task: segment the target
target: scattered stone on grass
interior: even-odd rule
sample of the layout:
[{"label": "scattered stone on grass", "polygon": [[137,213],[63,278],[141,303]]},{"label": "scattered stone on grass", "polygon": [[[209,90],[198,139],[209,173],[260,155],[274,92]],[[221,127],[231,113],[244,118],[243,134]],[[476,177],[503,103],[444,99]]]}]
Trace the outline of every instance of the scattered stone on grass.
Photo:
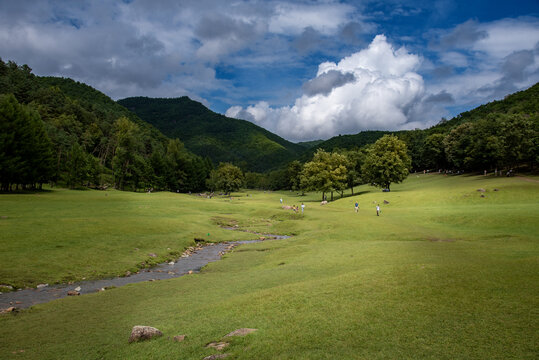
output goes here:
[{"label": "scattered stone on grass", "polygon": [[174,265],[175,264],[174,261],[172,261],[167,264],[169,265]]},{"label": "scattered stone on grass", "polygon": [[74,290],[78,292],[79,292],[81,291],[81,287],[79,286],[74,289]]},{"label": "scattered stone on grass", "polygon": [[389,204],[390,202],[386,200],[384,200],[383,203],[385,204]]},{"label": "scattered stone on grass", "polygon": [[150,339],[154,337],[159,337],[163,335],[163,333],[159,330],[153,327],[147,326],[134,326],[128,341],[129,343],[141,341]]},{"label": "scattered stone on grass", "polygon": [[154,253],[150,253],[150,254],[147,255],[154,258],[158,256]]},{"label": "scattered stone on grass", "polygon": [[222,359],[227,357],[230,355],[225,353],[226,354],[214,354],[203,358],[203,360],[211,360]]},{"label": "scattered stone on grass", "polygon": [[12,306],[13,307],[9,307],[5,309],[0,310],[0,313],[6,313],[17,312],[18,310],[17,308]]},{"label": "scattered stone on grass", "polygon": [[71,290],[67,292],[67,295],[70,296],[76,296],[80,295],[80,292],[79,292],[75,290]]},{"label": "scattered stone on grass", "polygon": [[178,335],[173,337],[173,341],[177,342],[181,342],[185,340],[186,336],[187,335]]},{"label": "scattered stone on grass", "polygon": [[193,274],[193,272],[194,271],[190,270],[189,269],[188,274]]},{"label": "scattered stone on grass", "polygon": [[486,190],[482,188],[477,189],[478,192],[486,192]]},{"label": "scattered stone on grass", "polygon": [[14,290],[13,286],[9,285],[5,285],[1,284],[0,286],[0,290],[4,291],[5,290],[11,291]]},{"label": "scattered stone on grass", "polygon": [[480,195],[481,198],[485,198],[485,195],[483,194]]},{"label": "scattered stone on grass", "polygon": [[40,289],[48,286],[48,284],[39,284],[35,287],[38,289]]},{"label": "scattered stone on grass", "polygon": [[226,335],[225,336],[225,337],[238,336],[245,336],[258,330],[259,329],[245,328],[240,328]]},{"label": "scattered stone on grass", "polygon": [[229,346],[229,343],[225,342],[212,342],[206,345],[207,348],[213,348],[219,351],[220,351]]},{"label": "scattered stone on grass", "polygon": [[499,191],[499,189],[495,188],[494,187],[493,191]]}]

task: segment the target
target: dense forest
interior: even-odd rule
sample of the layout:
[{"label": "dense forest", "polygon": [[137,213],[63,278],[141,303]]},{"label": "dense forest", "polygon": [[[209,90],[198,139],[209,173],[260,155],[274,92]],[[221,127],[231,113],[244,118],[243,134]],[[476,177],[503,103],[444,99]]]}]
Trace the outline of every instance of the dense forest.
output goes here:
[{"label": "dense forest", "polygon": [[[89,86],[70,79],[34,76],[30,67],[0,60],[0,186],[2,191],[39,188],[45,183],[73,188],[91,187],[103,189],[109,187],[132,191],[153,189],[186,192],[190,191],[217,190],[230,191],[231,185],[265,189],[315,190],[316,176],[308,173],[307,169],[338,169],[338,180],[328,178],[319,190],[331,192],[368,182],[376,183],[373,163],[377,150],[379,158],[390,159],[379,151],[384,146],[374,145],[392,135],[404,144],[408,160],[404,162],[406,171],[441,170],[460,173],[465,172],[536,170],[539,159],[539,83],[527,89],[469,111],[424,130],[395,131],[366,131],[353,135],[340,135],[326,141],[316,140],[295,145],[249,122],[225,117],[186,97],[171,99],[129,98],[117,102]],[[390,154],[394,165],[403,159],[402,153],[397,156]],[[332,164],[324,164],[321,159],[331,159]]]},{"label": "dense forest", "polygon": [[281,167],[293,160],[306,149],[302,146],[290,142],[248,121],[230,118],[213,112],[200,103],[192,100],[187,97],[175,98],[159,98],[133,97],[120,100],[117,102],[137,114],[141,119],[151,124],[170,137],[177,137],[185,144],[186,148],[196,154],[211,158],[214,163],[225,162],[232,162],[244,170],[262,172]]},{"label": "dense forest", "polygon": [[139,190],[152,188],[159,190],[199,191],[205,188],[205,183],[213,166],[210,160],[190,153],[179,140],[168,138],[152,126],[146,123],[102,93],[84,84],[68,79],[35,76],[27,65],[19,66],[13,62],[4,63],[0,58],[0,185],[3,191],[41,187],[43,183],[77,188],[85,186],[104,188],[111,186],[124,190]]}]

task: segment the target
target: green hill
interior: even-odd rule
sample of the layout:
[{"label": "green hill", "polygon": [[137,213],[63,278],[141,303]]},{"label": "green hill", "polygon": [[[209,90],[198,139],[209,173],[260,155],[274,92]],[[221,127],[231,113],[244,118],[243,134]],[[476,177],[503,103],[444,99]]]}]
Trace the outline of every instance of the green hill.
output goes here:
[{"label": "green hill", "polygon": [[168,136],[174,138],[179,138],[189,150],[198,155],[211,158],[214,163],[223,162],[232,162],[247,170],[260,172],[279,167],[294,159],[306,149],[302,146],[288,141],[250,122],[226,117],[210,110],[200,103],[192,100],[187,97],[173,98],[161,98],[133,97],[120,100],[117,102],[136,114],[143,120],[151,124]]},{"label": "green hill", "polygon": [[490,114],[521,114],[530,115],[539,113],[539,82],[528,89],[508,95],[502,100],[497,101],[493,101],[466,112],[460,114],[450,120],[441,122],[428,130],[435,132],[447,131],[465,122],[474,122],[486,117]]},{"label": "green hill", "polygon": [[322,139],[318,140],[315,140],[302,142],[298,142],[297,144],[307,149],[315,147],[320,144],[324,142],[324,140],[320,140]]}]

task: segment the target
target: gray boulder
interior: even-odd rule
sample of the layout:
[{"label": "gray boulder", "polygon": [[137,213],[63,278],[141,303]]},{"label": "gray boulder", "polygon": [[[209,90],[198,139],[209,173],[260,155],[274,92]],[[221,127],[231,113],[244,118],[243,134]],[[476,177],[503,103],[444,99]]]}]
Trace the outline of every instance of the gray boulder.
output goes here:
[{"label": "gray boulder", "polygon": [[155,337],[159,337],[163,335],[163,333],[159,330],[153,327],[147,326],[134,326],[128,341],[129,343],[141,341],[150,339]]}]

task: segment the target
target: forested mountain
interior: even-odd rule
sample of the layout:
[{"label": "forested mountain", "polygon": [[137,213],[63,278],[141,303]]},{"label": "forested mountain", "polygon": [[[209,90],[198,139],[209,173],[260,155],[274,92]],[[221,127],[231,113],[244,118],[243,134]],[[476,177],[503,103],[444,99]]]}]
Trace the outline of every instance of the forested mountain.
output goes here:
[{"label": "forested mountain", "polygon": [[318,140],[299,144],[293,144],[248,121],[233,119],[214,113],[201,104],[186,97],[171,99],[129,98],[116,102],[97,90],[70,79],[34,76],[30,67],[0,60],[0,191],[9,191],[15,188],[35,188],[46,182],[74,188],[88,186],[99,188],[110,186],[125,190],[157,189],[187,192],[205,190],[209,183],[217,184],[216,171],[211,169],[219,162],[231,162],[244,169],[246,186],[275,189],[299,189],[304,161],[309,161],[317,149],[339,153],[347,159],[348,187],[362,181],[362,163],[369,153],[369,146],[386,134],[392,134],[404,141],[411,159],[411,170],[442,169],[477,171],[496,169],[536,168],[539,161],[539,83],[527,89],[469,111],[424,130],[396,131],[364,131],[354,135],[338,136],[322,142]]},{"label": "forested mountain", "polygon": [[313,141],[298,142],[297,144],[307,149],[314,148],[318,146],[320,144],[324,142],[324,140],[311,140]]},{"label": "forested mountain", "polygon": [[98,187],[113,186],[117,188],[133,190],[149,188],[187,191],[203,189],[212,167],[211,161],[194,155],[186,150],[180,141],[167,138],[158,130],[95,89],[70,79],[35,76],[27,65],[19,66],[13,62],[4,63],[0,58],[0,175],[0,182],[3,192],[15,187],[32,188],[46,182],[68,186],[74,188],[84,185]]},{"label": "forested mountain", "polygon": [[495,101],[482,105],[476,108],[458,115],[451,120],[443,121],[428,130],[432,131],[446,130],[467,122],[474,122],[484,118],[491,114],[523,114],[530,115],[539,113],[539,82],[528,89],[512,94],[505,96],[504,100]]},{"label": "forested mountain", "polygon": [[169,137],[178,137],[190,151],[201,156],[206,156],[212,159],[214,163],[223,162],[231,162],[246,170],[262,172],[267,170],[284,166],[306,149],[301,146],[290,142],[250,122],[226,117],[210,110],[200,103],[192,100],[187,97],[173,98],[160,98],[133,97],[117,101],[142,119],[153,125]]}]

